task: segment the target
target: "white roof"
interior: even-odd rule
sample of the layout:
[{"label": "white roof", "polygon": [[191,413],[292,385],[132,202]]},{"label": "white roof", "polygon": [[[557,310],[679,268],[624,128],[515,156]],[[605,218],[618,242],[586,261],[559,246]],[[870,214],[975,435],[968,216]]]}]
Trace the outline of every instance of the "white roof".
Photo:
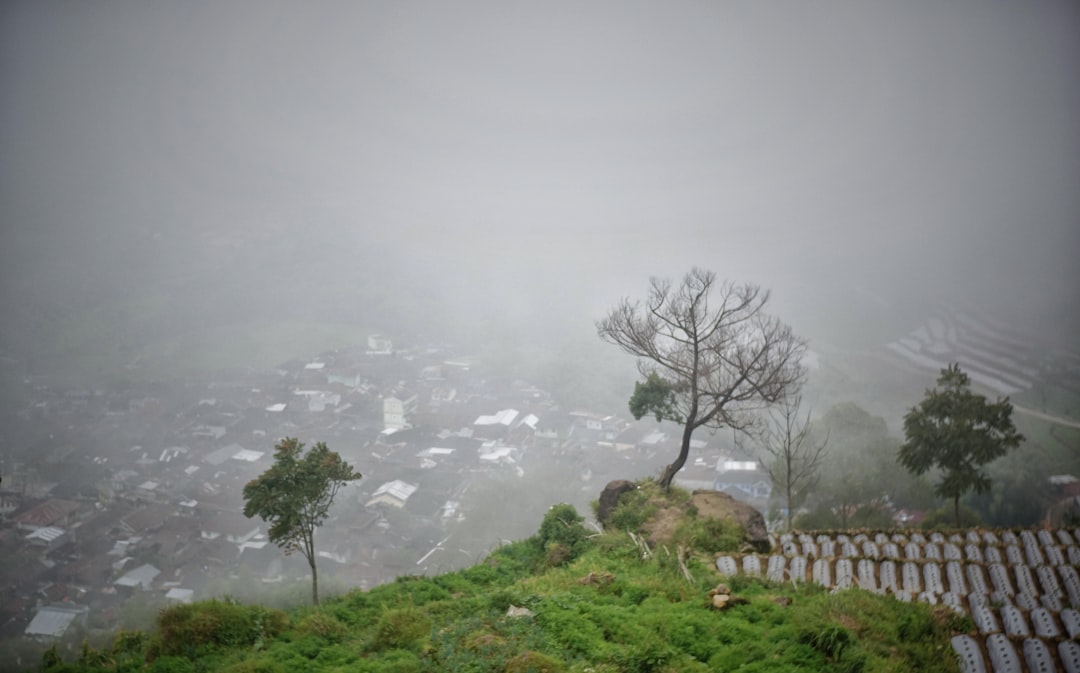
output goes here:
[{"label": "white roof", "polygon": [[40,608],[33,619],[25,630],[25,635],[34,635],[54,637],[62,636],[75,618],[81,614],[85,614],[89,610],[83,606],[53,605]]},{"label": "white roof", "polygon": [[266,411],[271,412],[280,412],[284,411],[287,406],[287,403],[275,403],[265,408]]},{"label": "white roof", "polygon": [[457,449],[451,448],[445,448],[433,447],[424,451],[421,455],[451,455]]},{"label": "white roof", "polygon": [[758,468],[758,463],[755,461],[737,461],[729,460],[722,463],[721,471],[756,471]]},{"label": "white roof", "polygon": [[418,486],[399,480],[395,480],[382,484],[374,493],[372,497],[375,498],[383,494],[387,494],[404,502],[417,490]]},{"label": "white roof", "polygon": [[503,409],[493,415],[481,415],[474,421],[474,425],[500,425],[509,426],[515,420],[519,413],[516,409]]},{"label": "white roof", "polygon": [[325,363],[315,361],[317,362],[312,362],[305,364],[304,368],[307,370],[320,370],[325,367]]},{"label": "white roof", "polygon": [[65,530],[55,527],[43,527],[35,530],[28,534],[24,539],[28,540],[40,539],[46,542],[51,542],[64,535]]},{"label": "white roof", "polygon": [[255,462],[262,458],[266,453],[247,449],[242,449],[232,456],[232,459],[242,461],[251,462]]},{"label": "white roof", "polygon": [[539,423],[539,417],[534,414],[529,414],[522,419],[522,424],[526,425],[535,431],[538,421]]},{"label": "white roof", "polygon": [[148,480],[139,485],[137,488],[150,491],[157,489],[158,485],[158,482],[152,480]]},{"label": "white roof", "polygon": [[479,457],[480,460],[485,461],[496,461],[510,457],[514,447],[498,447],[486,453],[482,453]]},{"label": "white roof", "polygon": [[150,588],[154,579],[161,572],[157,568],[149,564],[145,564],[130,571],[115,581],[114,584],[121,586],[133,587],[141,585],[145,588]]},{"label": "white roof", "polygon": [[194,594],[194,591],[190,589],[175,587],[177,588],[171,588],[165,595],[166,599],[174,600],[186,603],[192,602]]}]

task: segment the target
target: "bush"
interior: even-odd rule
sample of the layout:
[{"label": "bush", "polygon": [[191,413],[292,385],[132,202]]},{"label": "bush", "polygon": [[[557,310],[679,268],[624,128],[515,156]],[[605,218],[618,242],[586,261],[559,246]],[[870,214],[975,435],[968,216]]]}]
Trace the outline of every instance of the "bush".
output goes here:
[{"label": "bush", "polygon": [[835,661],[839,660],[845,651],[853,643],[853,637],[848,630],[838,625],[830,624],[820,628],[804,630],[799,637],[799,641],[812,647],[827,658]]},{"label": "bush", "polygon": [[525,650],[514,656],[506,662],[503,673],[561,673],[566,669],[561,661],[535,651]]},{"label": "bush", "polygon": [[348,635],[348,627],[333,615],[323,611],[317,611],[303,618],[298,625],[298,629],[301,633],[312,634],[330,643],[339,643]]},{"label": "bush", "polygon": [[678,527],[673,537],[673,541],[694,550],[709,553],[728,551],[739,551],[745,538],[745,532],[741,526],[732,521],[713,518],[690,519]]},{"label": "bush", "polygon": [[227,601],[212,600],[195,603],[176,605],[161,611],[158,621],[161,654],[180,654],[190,656],[202,647],[209,646],[233,647],[254,645],[279,634],[288,626],[288,617],[284,612],[257,606],[246,606]]},{"label": "bush", "polygon": [[582,524],[584,520],[572,505],[563,503],[554,506],[546,513],[535,540],[544,553],[544,562],[547,567],[557,567],[567,564],[583,552],[587,545],[589,533]]},{"label": "bush", "polygon": [[154,673],[195,673],[195,666],[193,662],[186,658],[178,656],[169,655],[156,659],[150,669]]},{"label": "bush", "polygon": [[376,628],[374,647],[379,650],[408,649],[413,646],[421,639],[429,635],[431,628],[430,618],[422,611],[413,605],[406,607],[386,610],[380,618]]},{"label": "bush", "polygon": [[257,660],[247,660],[239,662],[223,669],[222,673],[286,673],[285,667],[278,662],[271,660],[259,659]]},{"label": "bush", "polygon": [[607,526],[614,529],[635,532],[639,532],[644,524],[655,514],[658,508],[657,504],[650,501],[650,489],[646,488],[642,483],[638,489],[624,493],[620,497],[617,505],[608,518]]}]

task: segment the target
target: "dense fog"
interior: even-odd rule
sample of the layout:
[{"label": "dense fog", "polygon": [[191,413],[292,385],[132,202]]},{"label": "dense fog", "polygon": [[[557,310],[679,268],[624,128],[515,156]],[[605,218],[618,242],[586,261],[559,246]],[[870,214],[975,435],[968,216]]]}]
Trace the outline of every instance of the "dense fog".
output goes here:
[{"label": "dense fog", "polygon": [[922,309],[940,302],[970,302],[1057,344],[1075,343],[1080,312],[1080,191],[1080,86],[1073,64],[1080,61],[1080,14],[1072,3],[824,6],[778,9],[746,5],[502,4],[271,3],[4,2],[0,38],[0,216],[3,222],[3,346],[15,355],[44,346],[56,316],[118,301],[127,305],[112,325],[154,337],[197,323],[313,315],[364,321],[369,298],[404,288],[428,301],[411,326],[439,334],[482,320],[514,333],[544,324],[591,333],[591,323],[616,297],[642,293],[649,275],[678,275],[694,264],[775,290],[775,310],[814,340],[851,339],[845,315],[861,304]]},{"label": "dense fog", "polygon": [[[622,297],[644,297],[651,276],[677,278],[694,266],[772,290],[768,308],[808,340],[807,412],[836,451],[823,480],[840,505],[818,498],[828,526],[889,486],[893,503],[937,506],[926,481],[895,477],[902,418],[948,359],[960,358],[983,393],[1015,395],[1028,442],[996,468],[993,494],[966,501],[991,525],[1032,524],[1053,505],[1043,491],[1050,475],[1080,473],[1080,76],[1080,7],[1073,0],[843,3],[611,2],[14,1],[0,3],[0,407],[4,515],[18,516],[52,497],[86,505],[102,549],[77,549],[50,572],[89,587],[90,567],[135,512],[169,523],[138,551],[200,597],[224,588],[258,599],[262,578],[306,572],[273,549],[242,567],[206,563],[201,515],[239,511],[242,484],[268,465],[274,440],[286,431],[341,451],[366,477],[343,497],[327,546],[328,586],[369,586],[400,573],[440,571],[475,562],[500,541],[528,536],[556,499],[587,509],[608,479],[652,475],[671,460],[670,449],[644,440],[674,426],[640,426],[634,449],[616,452],[611,438],[535,449],[544,422],[612,434],[636,429],[623,418],[636,374],[633,359],[597,339],[596,321]],[[479,439],[450,432],[514,404],[518,426],[534,412],[529,456],[477,468]],[[386,399],[419,394],[431,421],[397,444],[382,434]],[[724,430],[696,435],[704,447],[688,464],[708,486],[727,457],[746,458],[739,438]],[[29,552],[6,571],[24,597],[53,579]],[[376,488],[396,478],[419,490],[410,507],[379,502]],[[398,350],[370,354],[372,333],[386,335]]]}]

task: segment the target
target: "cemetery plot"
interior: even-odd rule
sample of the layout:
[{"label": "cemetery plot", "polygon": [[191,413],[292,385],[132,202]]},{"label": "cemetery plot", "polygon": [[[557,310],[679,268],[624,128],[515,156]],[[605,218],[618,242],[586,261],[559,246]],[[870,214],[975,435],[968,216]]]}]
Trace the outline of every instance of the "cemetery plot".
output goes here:
[{"label": "cemetery plot", "polygon": [[861,533],[856,535],[788,534],[773,538],[775,551],[771,556],[741,555],[720,556],[715,563],[721,575],[763,576],[771,582],[812,581],[834,590],[857,588],[891,595],[897,600],[939,604],[971,617],[976,631],[950,640],[963,672],[1014,673],[1061,670],[1080,673],[1080,563],[1079,531],[1037,529],[1018,531],[968,531],[947,536],[941,533]]}]

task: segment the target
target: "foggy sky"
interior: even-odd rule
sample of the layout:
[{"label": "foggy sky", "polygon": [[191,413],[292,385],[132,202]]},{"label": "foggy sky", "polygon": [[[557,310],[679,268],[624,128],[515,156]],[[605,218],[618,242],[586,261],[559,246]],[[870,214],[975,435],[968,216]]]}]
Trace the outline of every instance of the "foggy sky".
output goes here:
[{"label": "foggy sky", "polygon": [[[435,300],[485,302],[513,316],[575,309],[585,327],[619,296],[642,294],[649,275],[678,275],[694,264],[773,288],[777,311],[813,331],[854,296],[974,302],[1070,343],[1080,331],[1080,7],[1068,0],[1015,3],[994,0],[944,3],[526,2],[88,2],[35,0],[0,4],[0,205],[3,307],[18,314],[74,295],[169,283],[213,253],[198,232],[237,236],[233,250],[255,289],[232,279],[218,289],[260,298],[256,310],[283,310],[275,300],[303,268],[334,283],[359,282],[355,265],[392,269],[437,282]],[[7,336],[21,328],[5,320]]]}]

